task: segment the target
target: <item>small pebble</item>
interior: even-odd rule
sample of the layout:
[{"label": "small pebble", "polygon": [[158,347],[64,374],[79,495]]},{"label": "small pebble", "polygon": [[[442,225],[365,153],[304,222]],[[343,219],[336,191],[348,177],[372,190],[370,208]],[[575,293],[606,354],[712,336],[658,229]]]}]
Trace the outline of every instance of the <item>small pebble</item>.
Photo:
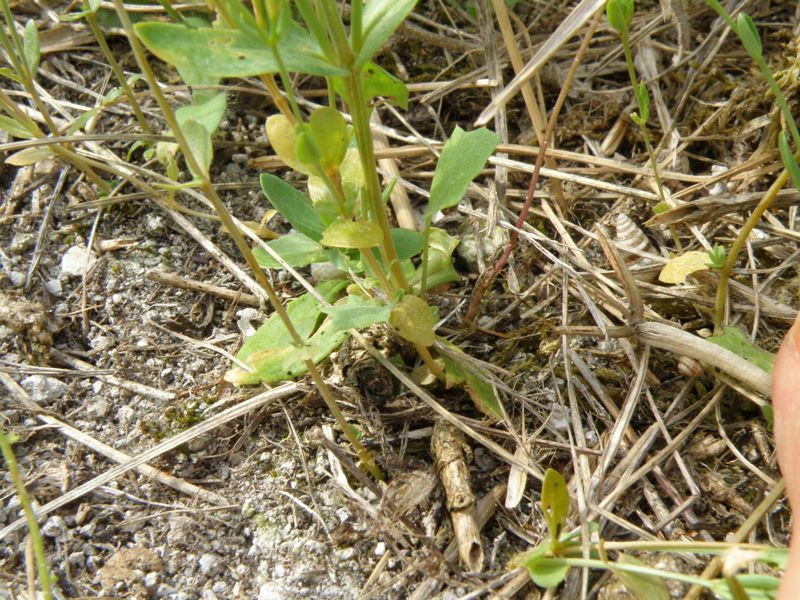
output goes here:
[{"label": "small pebble", "polygon": [[203,575],[212,576],[218,574],[222,569],[222,559],[216,554],[210,552],[200,557],[199,563],[200,565],[200,571]]},{"label": "small pebble", "polygon": [[259,590],[258,600],[286,600],[287,596],[281,591],[277,584],[271,582],[262,585]]},{"label": "small pebble", "polygon": [[36,235],[33,233],[21,232],[17,232],[12,239],[11,243],[9,245],[9,251],[13,254],[18,255],[22,254],[34,246]]},{"label": "small pebble", "polygon": [[45,282],[45,286],[48,291],[55,296],[59,296],[62,294],[63,290],[60,280],[56,279],[51,279]]},{"label": "small pebble", "polygon": [[58,516],[50,516],[41,528],[42,535],[53,538],[61,537],[67,529],[66,523],[62,517]]},{"label": "small pebble", "polygon": [[31,397],[34,402],[41,404],[47,404],[60,398],[67,392],[67,385],[61,381],[57,379],[40,375],[32,375],[22,380],[21,385],[23,388]]},{"label": "small pebble", "polygon": [[92,253],[87,254],[85,246],[72,246],[63,254],[61,262],[61,270],[65,275],[74,277],[83,276],[84,270],[89,271],[96,261],[96,259]]},{"label": "small pebble", "polygon": [[11,271],[8,275],[9,279],[11,283],[14,287],[19,287],[23,285],[26,278],[25,274],[15,271]]}]

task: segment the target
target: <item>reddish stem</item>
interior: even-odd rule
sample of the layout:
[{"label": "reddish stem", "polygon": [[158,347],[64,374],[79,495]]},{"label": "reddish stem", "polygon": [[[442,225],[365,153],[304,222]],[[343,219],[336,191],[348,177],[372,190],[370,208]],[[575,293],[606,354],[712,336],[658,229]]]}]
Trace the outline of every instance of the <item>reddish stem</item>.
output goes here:
[{"label": "reddish stem", "polygon": [[485,293],[492,281],[507,264],[510,256],[516,245],[519,237],[518,231],[523,226],[533,200],[535,191],[548,146],[560,111],[566,99],[568,90],[580,63],[602,15],[603,11],[599,10],[595,15],[588,32],[574,58],[547,125],[535,163],[533,172],[523,207],[516,222],[509,241],[502,255],[488,275],[483,276],[477,284],[464,320],[465,325],[472,323]]}]

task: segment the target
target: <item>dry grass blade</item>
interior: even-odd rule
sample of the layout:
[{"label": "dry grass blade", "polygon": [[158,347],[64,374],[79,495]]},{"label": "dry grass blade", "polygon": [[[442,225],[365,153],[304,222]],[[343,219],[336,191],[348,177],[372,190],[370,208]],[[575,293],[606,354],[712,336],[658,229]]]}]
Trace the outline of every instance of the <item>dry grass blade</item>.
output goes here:
[{"label": "dry grass blade", "polygon": [[[70,503],[139,466],[143,465],[203,434],[213,431],[225,423],[245,415],[263,406],[268,403],[297,392],[301,387],[294,383],[288,383],[262,393],[238,405],[225,410],[159,444],[114,468],[71,490],[59,498],[44,505],[35,511],[37,518],[41,518],[55,510]],[[0,530],[0,540],[4,540],[12,533],[25,526],[25,519],[19,519]]]}]

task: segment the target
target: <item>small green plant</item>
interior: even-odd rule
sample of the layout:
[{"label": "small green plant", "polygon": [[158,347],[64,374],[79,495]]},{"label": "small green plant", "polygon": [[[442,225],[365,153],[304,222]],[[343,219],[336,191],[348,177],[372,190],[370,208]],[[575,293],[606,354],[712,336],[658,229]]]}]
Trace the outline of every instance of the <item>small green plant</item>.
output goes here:
[{"label": "small green plant", "polygon": [[[570,500],[566,482],[556,470],[548,469],[543,480],[540,506],[549,530],[550,538],[531,550],[512,559],[513,566],[526,568],[534,583],[545,588],[555,587],[563,581],[571,568],[586,568],[608,570],[619,578],[631,594],[642,600],[666,600],[671,597],[664,580],[670,579],[704,587],[723,600],[775,599],[780,579],[774,576],[748,573],[736,574],[744,567],[754,563],[766,566],[785,568],[789,551],[760,545],[719,543],[671,542],[610,542],[602,540],[589,544],[588,558],[580,538],[580,529],[564,533]],[[624,552],[692,552],[700,554],[720,555],[723,560],[723,578],[712,579],[654,568]],[[597,533],[597,523],[591,522],[586,526],[590,532]],[[608,552],[619,552],[615,560],[609,558]]]},{"label": "small green plant", "polygon": [[609,24],[620,36],[626,63],[639,111],[630,114],[631,120],[640,128],[653,171],[660,200],[659,208],[669,208],[660,177],[656,159],[647,125],[650,113],[650,99],[649,92],[644,83],[639,81],[635,70],[630,43],[629,29],[634,13],[634,0],[609,0],[606,6],[606,13]]},{"label": "small green plant", "polygon": [[[796,188],[800,191],[800,167],[798,163],[798,153],[792,153],[785,130],[781,130],[778,136],[778,150],[785,169],[765,194],[737,235],[726,258],[720,267],[720,284],[717,291],[714,319],[715,333],[721,335],[725,317],[725,308],[727,297],[728,281],[744,244],[764,213],[771,206],[779,191],[791,177]],[[795,146],[800,153],[800,132],[783,93],[763,55],[763,47],[758,30],[750,16],[743,12],[739,13],[735,21],[717,0],[705,0],[740,39],[746,52],[757,65],[761,73],[766,80],[780,109],[785,125],[788,129]]]},{"label": "small green plant", "polygon": [[[415,5],[415,0],[374,0],[352,3],[347,28],[335,1],[293,2],[303,24],[295,22],[289,1],[257,0],[252,11],[238,0],[213,1],[214,22],[191,18],[178,22],[144,22],[135,26],[136,35],[156,56],[175,66],[188,85],[216,85],[224,77],[260,76],[265,83],[279,79],[285,96],[283,111],[266,119],[266,132],[275,151],[287,165],[308,177],[308,196],[272,174],[261,175],[261,186],[270,203],[294,229],[253,252],[254,268],[298,268],[317,263],[330,263],[348,278],[322,283],[277,311],[245,344],[236,357],[240,364],[225,375],[229,382],[245,384],[295,378],[310,371],[319,387],[321,383],[311,370],[341,344],[351,331],[385,321],[414,346],[430,374],[450,384],[463,382],[482,408],[498,416],[501,412],[490,386],[478,386],[472,373],[468,376],[454,362],[433,354],[437,313],[425,300],[428,289],[459,279],[451,258],[458,241],[430,224],[434,213],[457,204],[498,143],[497,135],[485,129],[466,132],[457,127],[441,152],[432,183],[423,232],[390,227],[385,201],[391,189],[382,190],[378,178],[369,120],[374,101],[379,96],[404,108],[409,95],[403,83],[371,61],[374,55]],[[174,175],[176,153],[180,149],[193,179],[185,185],[208,189],[208,174],[213,155],[213,135],[225,110],[224,93],[194,91],[191,105],[179,108],[170,127],[185,140],[166,149],[164,162]],[[329,104],[304,114],[295,95],[289,73],[325,77],[329,92]],[[338,103],[346,107],[352,122],[346,122]]]},{"label": "small green plant", "polygon": [[26,517],[40,587],[42,591],[42,595],[45,600],[51,600],[53,596],[51,577],[47,565],[43,542],[31,501],[24,485],[24,480],[20,474],[12,446],[15,441],[14,437],[8,435],[0,428],[0,448],[13,482]]}]

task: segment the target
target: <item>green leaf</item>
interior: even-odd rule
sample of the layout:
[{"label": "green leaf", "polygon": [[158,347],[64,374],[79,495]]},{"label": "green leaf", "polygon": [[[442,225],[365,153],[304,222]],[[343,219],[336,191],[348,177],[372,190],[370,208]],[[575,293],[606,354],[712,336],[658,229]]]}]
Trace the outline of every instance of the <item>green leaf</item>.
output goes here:
[{"label": "green leaf", "polygon": [[298,231],[304,234],[313,240],[320,241],[324,230],[324,226],[319,216],[315,211],[309,199],[290,185],[274,175],[268,174],[261,174],[260,179],[262,190],[274,208]]},{"label": "green leaf", "polygon": [[778,140],[779,151],[783,165],[789,173],[796,189],[800,191],[800,169],[790,148],[785,131],[780,131]]},{"label": "green leaf", "polygon": [[569,495],[565,481],[561,474],[549,467],[545,473],[542,486],[541,499],[541,509],[545,517],[551,537],[551,548],[555,550],[559,547],[559,543],[562,530],[565,524],[569,508]]},{"label": "green leaf", "polygon": [[340,330],[345,330],[353,328],[358,329],[364,328],[376,323],[389,321],[393,306],[384,304],[379,300],[350,295],[344,304],[338,304],[332,307],[321,309],[330,316],[334,327]]},{"label": "green leaf", "polygon": [[23,55],[27,67],[32,77],[34,77],[38,68],[41,54],[39,35],[35,22],[32,20],[28,20],[25,26],[23,34]]},{"label": "green leaf", "polygon": [[751,17],[742,11],[737,18],[737,24],[738,34],[746,51],[751,58],[758,59],[762,57],[762,45],[758,31]]},{"label": "green leaf", "polygon": [[23,139],[31,139],[35,137],[27,128],[16,120],[0,114],[0,130],[4,131],[12,136]]},{"label": "green leaf", "polygon": [[[312,263],[326,262],[327,258],[324,252],[324,248],[317,242],[299,232],[291,232],[267,243],[268,246],[278,254],[290,267],[302,267]],[[257,247],[252,251],[260,266],[267,268],[279,269],[283,267],[261,247]]]},{"label": "green leaf", "polygon": [[455,205],[461,200],[469,184],[480,172],[499,141],[498,135],[484,128],[477,129],[468,133],[457,127],[443,148],[435,170],[431,186],[431,193],[426,216]]},{"label": "green leaf", "polygon": [[183,129],[183,124],[190,119],[196,121],[204,127],[209,134],[213,134],[217,129],[224,115],[226,107],[226,97],[224,93],[217,93],[202,100],[194,100],[192,104],[180,107],[175,111],[175,115],[181,128]]},{"label": "green leaf", "polygon": [[[245,77],[278,72],[278,65],[273,53],[261,37],[233,29],[198,29],[179,24],[155,22],[151,21],[135,25],[136,33],[145,45],[159,58],[181,69],[187,67],[194,72],[202,72],[219,77]],[[322,59],[320,49],[307,33],[293,23],[285,32],[281,42],[281,55],[288,71],[323,76],[345,75],[346,71],[329,64]]]},{"label": "green leaf", "polygon": [[362,44],[354,63],[354,68],[360,68],[372,58],[414,7],[416,0],[368,0],[364,7],[362,17]]},{"label": "green leaf", "polygon": [[[428,289],[444,283],[459,280],[460,276],[453,266],[452,254],[460,241],[439,228],[431,227],[429,231],[428,270]],[[421,281],[422,270],[421,265],[409,280],[414,290],[418,292]]]},{"label": "green leaf", "polygon": [[671,208],[669,204],[665,201],[656,204],[653,208],[653,210],[656,215],[661,214],[667,212]]},{"label": "green leaf", "polygon": [[348,147],[350,136],[348,132],[346,122],[339,111],[332,107],[323,107],[314,111],[309,118],[308,124],[321,154],[319,160],[321,167],[329,174],[339,167],[343,160]]},{"label": "green leaf", "polygon": [[[389,104],[402,107],[405,111],[408,107],[409,92],[406,84],[401,80],[372,62],[367,62],[362,69],[362,79],[367,103],[376,97],[384,97]],[[334,90],[348,102],[349,100],[342,79],[336,77],[334,84]]]},{"label": "green leaf", "polygon": [[[622,582],[627,590],[639,600],[670,600],[670,594],[665,582],[660,578],[654,575],[635,573],[628,571],[614,568],[615,563],[608,563],[609,568]],[[631,556],[622,554],[618,557],[617,563],[624,564],[643,566],[647,566],[645,563]]]},{"label": "green leaf", "polygon": [[390,323],[397,329],[400,336],[416,344],[420,344],[426,347],[432,345],[435,340],[434,327],[436,323],[431,309],[423,299],[407,293],[391,312]]},{"label": "green leaf", "polygon": [[737,327],[730,326],[724,328],[722,334],[705,338],[710,342],[726,349],[740,356],[768,373],[772,373],[775,360],[775,355],[755,346],[747,335]]},{"label": "green leaf", "polygon": [[14,166],[25,166],[34,164],[51,156],[53,152],[46,146],[33,146],[24,149],[5,158],[5,163]]},{"label": "green leaf", "polygon": [[298,125],[295,129],[295,146],[297,158],[301,163],[307,167],[309,171],[314,172],[314,167],[320,164],[322,157],[322,151],[308,125],[304,123]]},{"label": "green leaf", "polygon": [[633,17],[634,7],[633,0],[608,0],[606,7],[606,13],[609,24],[618,34],[626,34],[628,30]]},{"label": "green leaf", "polygon": [[346,248],[357,248],[362,249],[369,248],[380,245],[383,238],[382,230],[378,224],[367,221],[362,221],[338,220],[326,228],[320,241],[324,245],[329,247]]},{"label": "green leaf", "polygon": [[[239,360],[249,364],[255,368],[255,372],[249,373],[237,366],[225,373],[225,379],[237,385],[251,384],[259,381],[272,382],[295,377],[304,372],[303,358],[309,353],[309,348],[297,348],[292,343],[292,338],[278,314],[273,314],[244,344],[236,356]],[[286,311],[293,325],[302,339],[307,340],[311,348],[311,360],[318,362],[326,357],[347,337],[346,333],[336,332],[330,324],[324,325],[314,334],[323,306],[313,295],[307,293],[287,304]],[[347,281],[327,281],[316,287],[317,292],[329,302],[347,285]]]},{"label": "green leaf", "polygon": [[711,264],[711,268],[715,269],[719,269],[723,267],[726,257],[726,250],[724,246],[717,244],[708,252],[708,256]]},{"label": "green leaf", "polygon": [[[780,582],[780,578],[767,575],[747,574],[737,575],[736,579],[751,600],[775,600]],[[737,600],[735,596],[731,593],[729,585],[727,580],[723,578],[708,581],[708,586],[713,593],[719,598],[723,600]]]},{"label": "green leaf", "polygon": [[193,119],[188,119],[182,123],[180,128],[191,150],[192,156],[201,172],[196,172],[190,167],[189,167],[196,179],[200,179],[209,175],[209,171],[213,156],[213,149],[210,134],[203,125]]},{"label": "green leaf", "polygon": [[415,256],[421,252],[424,240],[424,236],[419,232],[403,228],[393,228],[390,232],[392,240],[396,250],[399,260],[406,260]]},{"label": "green leaf", "polygon": [[[463,384],[476,407],[488,416],[499,419],[504,418],[504,411],[495,393],[494,387],[491,383],[489,376],[473,364],[461,364],[451,357],[443,355],[448,388],[454,384]],[[458,354],[463,354],[458,348],[448,344],[449,348]]]},{"label": "green leaf", "polygon": [[7,78],[19,83],[23,81],[15,70],[7,67],[2,67],[4,68],[0,68],[0,75]]},{"label": "green leaf", "polygon": [[570,567],[563,559],[543,556],[532,557],[525,565],[533,582],[537,585],[544,588],[548,588],[557,586],[565,579]]},{"label": "green leaf", "polygon": [[93,117],[100,112],[102,106],[98,105],[90,109],[85,111],[68,126],[64,132],[67,135],[73,135],[77,132]]},{"label": "green leaf", "polygon": [[261,382],[269,384],[279,381],[295,379],[308,371],[304,361],[309,360],[315,364],[319,363],[335,351],[348,336],[349,332],[336,330],[329,321],[325,321],[321,327],[309,338],[303,347],[297,347],[291,344],[276,348],[266,348],[253,353],[248,361],[255,372],[247,372],[239,367],[235,367],[224,374],[224,379],[236,385],[246,385]]}]

